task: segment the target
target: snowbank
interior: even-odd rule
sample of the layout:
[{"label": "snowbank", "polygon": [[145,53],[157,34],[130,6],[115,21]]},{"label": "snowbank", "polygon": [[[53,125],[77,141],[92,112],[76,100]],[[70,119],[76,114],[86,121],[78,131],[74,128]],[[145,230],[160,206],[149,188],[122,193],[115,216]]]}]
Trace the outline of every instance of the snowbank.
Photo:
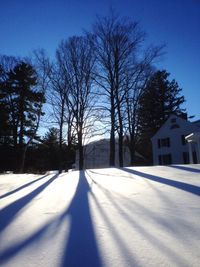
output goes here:
[{"label": "snowbank", "polygon": [[56,173],[49,173],[43,176],[35,175],[18,175],[10,174],[0,175],[0,267],[9,267],[35,266],[44,267],[57,267],[85,266],[89,267],[112,266],[128,267],[147,266],[199,266],[200,258],[200,165],[181,165],[175,166],[140,167],[119,169],[115,168],[69,172],[60,174]]}]

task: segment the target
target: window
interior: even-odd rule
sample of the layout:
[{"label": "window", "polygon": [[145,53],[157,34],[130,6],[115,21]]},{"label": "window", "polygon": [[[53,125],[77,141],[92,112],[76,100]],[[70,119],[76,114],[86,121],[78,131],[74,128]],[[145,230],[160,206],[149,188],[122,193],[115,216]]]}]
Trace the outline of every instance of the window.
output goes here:
[{"label": "window", "polygon": [[164,155],[159,155],[158,160],[159,158],[159,165],[168,165],[172,164],[172,159],[171,154],[162,154]]},{"label": "window", "polygon": [[189,164],[189,153],[187,152],[183,152],[183,163],[185,164]]},{"label": "window", "polygon": [[197,156],[196,151],[193,151],[192,156],[193,154],[193,163],[196,164],[197,164]]},{"label": "window", "polygon": [[174,129],[179,128],[181,127],[176,123],[176,118],[172,118],[171,120],[171,124],[172,124],[170,128],[170,129]]},{"label": "window", "polygon": [[162,156],[160,155],[158,156],[159,164],[160,165],[162,165]]},{"label": "window", "polygon": [[156,140],[158,141],[158,148],[162,147],[161,146],[160,139]]},{"label": "window", "polygon": [[185,145],[187,143],[185,137],[185,135],[181,135],[182,146],[183,145]]},{"label": "window", "polygon": [[176,118],[172,118],[171,121],[171,123],[176,123]]},{"label": "window", "polygon": [[165,138],[161,139],[158,139],[158,148],[165,147],[170,147],[170,138]]},{"label": "window", "polygon": [[171,129],[179,128],[181,127],[177,124],[172,124],[170,128]]}]

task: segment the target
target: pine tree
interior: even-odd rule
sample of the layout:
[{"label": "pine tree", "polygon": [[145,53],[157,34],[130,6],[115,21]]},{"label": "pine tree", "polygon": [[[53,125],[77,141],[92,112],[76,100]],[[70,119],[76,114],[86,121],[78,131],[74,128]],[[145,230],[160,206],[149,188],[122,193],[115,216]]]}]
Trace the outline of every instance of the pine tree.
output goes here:
[{"label": "pine tree", "polygon": [[142,153],[151,160],[152,155],[151,148],[151,138],[162,125],[166,121],[170,114],[183,115],[185,110],[180,107],[185,101],[184,96],[180,95],[182,90],[174,79],[171,81],[168,80],[170,74],[164,70],[155,72],[149,80],[139,102],[139,110],[138,114],[140,123],[140,150],[142,146]]},{"label": "pine tree", "polygon": [[9,143],[9,138],[11,134],[9,122],[9,107],[7,99],[7,93],[4,89],[4,84],[6,77],[6,72],[2,65],[0,65],[0,145],[4,145],[8,143]]},{"label": "pine tree", "polygon": [[23,169],[25,154],[26,141],[35,135],[38,122],[38,118],[42,115],[41,108],[42,104],[45,101],[43,93],[37,90],[36,86],[37,84],[37,74],[33,67],[29,64],[25,62],[21,61],[12,69],[6,74],[6,79],[1,85],[1,93],[4,97],[4,102],[1,102],[8,107],[7,111],[8,117],[8,123],[7,128],[9,128],[12,134],[12,145],[14,146],[16,153],[16,169]]},{"label": "pine tree", "polygon": [[9,136],[9,128],[8,117],[8,113],[7,108],[8,110],[6,103],[4,99],[4,95],[1,91],[1,87],[0,90],[0,143],[1,145],[7,143]]}]

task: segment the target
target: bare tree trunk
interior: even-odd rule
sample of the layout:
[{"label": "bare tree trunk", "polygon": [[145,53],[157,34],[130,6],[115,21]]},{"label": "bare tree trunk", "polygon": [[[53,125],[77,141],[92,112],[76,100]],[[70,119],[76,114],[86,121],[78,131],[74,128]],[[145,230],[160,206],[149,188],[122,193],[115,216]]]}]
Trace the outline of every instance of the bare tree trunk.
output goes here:
[{"label": "bare tree trunk", "polygon": [[123,129],[120,129],[119,132],[118,137],[119,135],[119,145],[118,143],[119,147],[119,166],[122,167],[123,167],[124,163],[123,156]]},{"label": "bare tree trunk", "polygon": [[119,137],[118,144],[119,149],[118,147],[119,159],[119,166],[122,167],[123,167],[124,163],[123,162],[123,123],[121,111],[121,107],[122,103],[119,98],[119,96],[117,96],[117,108],[118,122],[119,126],[118,127],[118,139]]},{"label": "bare tree trunk", "polygon": [[131,134],[130,139],[130,147],[129,145],[130,153],[130,164],[132,167],[135,160],[135,141],[133,136]]},{"label": "bare tree trunk", "polygon": [[114,95],[112,90],[111,95],[111,121],[110,138],[110,156],[109,165],[111,166],[115,166],[115,116],[114,99]]},{"label": "bare tree trunk", "polygon": [[20,156],[21,160],[20,164],[19,173],[23,173],[24,171],[25,162],[27,149],[28,149],[28,145],[29,144],[25,145],[23,149],[20,151],[21,155]]},{"label": "bare tree trunk", "polygon": [[61,106],[62,104],[61,109],[60,122],[59,137],[59,173],[61,173],[63,168],[63,144],[62,146],[63,142],[63,132],[64,116],[65,104],[65,100],[63,97],[62,101]]},{"label": "bare tree trunk", "polygon": [[115,126],[111,125],[110,136],[110,158],[109,163],[111,167],[114,166],[115,166]]},{"label": "bare tree trunk", "polygon": [[81,144],[79,147],[79,170],[83,170],[84,166],[84,162],[83,151],[83,147]]},{"label": "bare tree trunk", "polygon": [[82,130],[80,129],[78,136],[78,143],[79,159],[79,170],[83,170],[84,166],[84,158],[83,151],[82,138],[83,134],[82,136]]}]

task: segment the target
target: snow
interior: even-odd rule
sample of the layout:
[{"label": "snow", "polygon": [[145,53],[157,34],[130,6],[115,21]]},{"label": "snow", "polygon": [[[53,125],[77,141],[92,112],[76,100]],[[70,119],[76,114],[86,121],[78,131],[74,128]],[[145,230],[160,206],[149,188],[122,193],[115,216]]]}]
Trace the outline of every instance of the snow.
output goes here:
[{"label": "snow", "polygon": [[176,166],[138,167],[118,169],[120,168],[95,169],[80,172],[76,171],[59,174],[55,172],[50,172],[45,175],[36,175],[26,174],[20,175],[10,174],[0,175],[0,267],[66,267],[85,266],[89,267],[112,266],[122,267],[153,266],[199,266],[200,260],[200,165],[178,165]]}]

